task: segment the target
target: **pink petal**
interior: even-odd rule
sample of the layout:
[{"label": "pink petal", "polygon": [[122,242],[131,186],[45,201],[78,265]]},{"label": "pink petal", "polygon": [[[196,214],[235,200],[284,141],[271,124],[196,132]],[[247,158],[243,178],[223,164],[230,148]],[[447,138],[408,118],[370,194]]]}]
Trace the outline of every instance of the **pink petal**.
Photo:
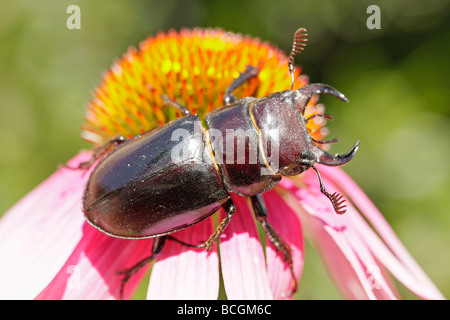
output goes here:
[{"label": "pink petal", "polygon": [[[348,290],[349,295],[343,295],[354,299],[397,299],[397,295],[384,275],[381,270],[382,266],[381,267],[371,254],[368,254],[368,250],[365,246],[360,236],[355,234],[351,231],[344,234],[326,225],[324,230],[330,239],[327,245],[321,244],[320,246],[324,256],[327,261],[328,268],[334,280],[342,283],[338,286],[341,290]],[[346,258],[347,266],[341,261],[341,270],[336,264],[336,259],[341,259]],[[338,249],[337,251],[331,253],[332,248],[331,242],[334,242]],[[339,249],[343,254],[339,257]]]},{"label": "pink petal", "polygon": [[367,299],[374,296],[369,290],[367,293],[362,284],[361,277],[364,273],[361,266],[359,265],[354,253],[345,241],[340,241],[337,234],[331,229],[325,228],[319,220],[311,219],[309,226],[315,242],[320,249],[321,256],[324,261],[328,271],[343,296],[349,299]]},{"label": "pink petal", "polygon": [[[357,298],[390,299],[396,298],[396,294],[392,288],[389,279],[385,277],[384,268],[388,269],[394,276],[413,292],[422,297],[440,297],[433,294],[427,282],[417,278],[409,269],[417,264],[399,260],[384,243],[395,242],[396,250],[400,250],[403,257],[409,255],[379,212],[372,217],[379,229],[379,234],[387,236],[381,240],[353,206],[347,201],[348,210],[346,214],[341,216],[334,214],[330,204],[326,205],[327,199],[320,194],[316,175],[308,172],[303,175],[302,181],[307,187],[295,190],[292,184],[283,184],[286,188],[291,190],[296,196],[303,208],[299,210],[297,203],[298,212],[307,212],[303,221],[314,220],[311,224],[320,247],[331,274],[343,292],[349,297]],[[320,165],[320,169],[327,191],[332,193],[337,189],[330,177],[337,168],[324,168]],[[347,192],[351,194],[350,184],[346,184]],[[339,250],[336,251],[332,244],[334,242]],[[363,201],[369,201],[365,195]],[[364,205],[360,197],[359,204]],[[340,263],[336,269],[336,261]],[[297,206],[292,200],[291,205]],[[347,265],[342,263],[347,260]],[[362,193],[357,196],[362,197]]]},{"label": "pink petal", "polygon": [[[308,187],[295,190],[294,193],[300,204],[293,204],[302,216],[302,221],[306,224],[320,251],[331,275],[345,297],[356,299],[375,299],[379,297],[385,299],[392,299],[396,298],[386,280],[380,278],[381,272],[375,273],[377,287],[371,285],[373,274],[367,272],[369,265],[380,268],[372,257],[368,255],[362,238],[349,222],[350,210],[344,215],[340,216],[336,215],[328,199],[320,193],[318,185],[314,185],[317,181],[311,182],[312,178],[318,177],[305,175],[302,180]],[[328,192],[335,192],[330,184],[326,183]],[[377,293],[373,292],[376,287]]]},{"label": "pink petal", "polygon": [[[298,281],[303,269],[304,256],[303,245],[303,236],[300,221],[297,215],[291,210],[280,196],[275,190],[271,190],[263,195],[268,211],[268,221],[281,237],[290,247],[293,260],[294,272]],[[266,253],[267,269],[272,292],[275,299],[284,299],[288,297],[292,288],[292,276],[288,265],[284,260],[282,252],[276,252],[275,246],[266,238]]]},{"label": "pink petal", "polygon": [[370,241],[372,250],[377,258],[384,263],[394,276],[413,292],[420,297],[428,299],[445,299],[435,286],[402,244],[392,229],[382,215],[367,196],[345,172],[338,168],[331,169],[320,165],[321,172],[340,186],[343,191],[347,193],[350,198],[361,211],[373,227],[383,240],[382,242],[377,235],[365,222],[360,216],[355,216],[355,224],[364,229],[367,241]]},{"label": "pink petal", "polygon": [[[273,298],[267,273],[263,251],[254,222],[253,216],[244,198],[233,194],[232,198],[236,206],[236,211],[230,223],[225,230],[220,239],[220,251],[222,272],[225,289],[228,299],[271,299]],[[222,210],[222,219],[225,213]]]},{"label": "pink petal", "polygon": [[[149,299],[183,299],[187,300],[194,299],[217,299],[219,287],[219,270],[217,249],[216,246],[208,253],[203,249],[193,249],[168,239],[163,249],[153,267],[147,297]],[[213,229],[211,219],[207,219],[199,223],[176,233],[172,234],[177,239],[190,244],[196,244],[203,243],[213,233]]]},{"label": "pink petal", "polygon": [[[10,209],[0,221],[0,272],[2,276],[0,280],[0,299],[32,299],[47,285],[63,266],[82,237],[82,227],[84,223],[84,218],[80,208],[81,198],[85,182],[89,176],[89,172],[61,167],[53,174]],[[81,153],[70,161],[70,165],[74,166],[90,158],[90,153]]]},{"label": "pink petal", "polygon": [[[84,227],[84,234],[82,239],[70,257],[50,284],[38,295],[37,299],[118,299],[123,276],[117,273],[132,266],[151,254],[152,243],[153,239],[139,240],[130,240],[114,238],[99,231],[86,223]],[[124,299],[129,299],[137,287],[149,266],[149,264],[134,275],[130,279],[126,284],[124,290]]]}]

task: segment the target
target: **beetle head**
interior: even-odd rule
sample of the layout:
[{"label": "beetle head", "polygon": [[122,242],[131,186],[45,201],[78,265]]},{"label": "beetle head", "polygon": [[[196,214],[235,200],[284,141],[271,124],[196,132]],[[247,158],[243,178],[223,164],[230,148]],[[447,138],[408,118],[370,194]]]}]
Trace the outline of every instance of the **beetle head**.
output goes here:
[{"label": "beetle head", "polygon": [[[314,139],[308,134],[309,156],[304,160],[299,158],[299,165],[303,171],[309,168],[313,168],[319,178],[320,190],[331,202],[336,213],[341,214],[345,213],[343,196],[336,192],[331,194],[326,191],[319,172],[314,165],[316,163],[323,164],[329,166],[339,166],[348,162],[352,159],[359,147],[359,139],[355,144],[348,152],[342,155],[336,154],[334,155],[330,154],[317,146],[316,142],[322,144],[335,142],[338,140],[324,141],[318,141]],[[323,84],[312,84],[295,91],[295,106],[301,115],[301,119],[304,123],[305,127],[308,120],[304,116],[304,112],[308,103],[313,95],[317,93],[323,93],[331,95],[345,102],[349,101],[342,93],[330,86]]]},{"label": "beetle head", "polygon": [[[270,166],[273,173],[285,176],[297,175],[311,168],[315,170],[319,178],[321,192],[332,202],[335,211],[340,214],[345,213],[342,197],[338,193],[330,194],[324,188],[319,172],[314,165],[317,163],[329,166],[340,166],[350,161],[355,154],[359,146],[359,141],[346,153],[341,155],[337,154],[333,155],[320,148],[316,143],[322,144],[336,142],[336,140],[326,141],[319,141],[312,138],[307,129],[307,123],[311,118],[306,119],[304,113],[308,103],[314,94],[323,93],[331,95],[343,101],[348,101],[344,95],[330,86],[323,84],[312,84],[295,91],[288,90],[270,95],[253,103],[252,108],[252,113],[259,131],[259,135],[262,143],[268,149],[270,144],[270,152],[265,152],[266,160],[270,157],[270,161],[266,161]],[[276,166],[272,166],[276,157]],[[323,115],[315,115],[317,116],[330,117]]]},{"label": "beetle head", "polygon": [[359,146],[359,141],[354,145],[350,151],[342,155],[331,155],[320,148],[313,142],[326,143],[336,142],[338,140],[324,141],[317,141],[307,134],[306,128],[306,124],[308,120],[303,116],[308,103],[314,94],[326,94],[331,95],[345,102],[349,101],[344,95],[334,88],[325,84],[312,84],[294,91],[293,90],[295,78],[294,75],[294,56],[303,51],[306,45],[307,39],[307,30],[304,28],[299,28],[294,34],[292,49],[289,58],[288,66],[291,77],[291,92],[295,105],[301,116],[300,122],[303,129],[301,134],[308,142],[308,146],[301,145],[300,147],[302,150],[300,161],[297,165],[292,165],[280,174],[287,175],[295,175],[304,171],[313,166],[315,162],[331,166],[337,166],[345,164],[352,159]]},{"label": "beetle head", "polygon": [[342,155],[333,155],[328,153],[316,145],[316,143],[324,144],[337,141],[318,141],[312,138],[307,129],[307,122],[312,118],[306,119],[304,113],[307,105],[313,95],[317,93],[324,93],[334,96],[343,101],[348,101],[344,95],[330,86],[323,84],[312,84],[295,91],[288,90],[270,95],[255,102],[252,106],[252,113],[255,119],[257,127],[260,128],[259,135],[264,146],[271,146],[270,153],[271,161],[277,154],[278,160],[275,167],[272,171],[284,176],[290,176],[297,175],[310,168],[316,163],[332,166],[340,166],[350,161],[358,149],[359,141],[354,145],[350,151]]},{"label": "beetle head", "polygon": [[[316,142],[322,144],[335,142],[338,140],[324,141],[319,141],[312,138],[309,134],[306,127],[308,120],[304,116],[304,112],[308,103],[314,94],[319,93],[323,93],[331,95],[345,102],[348,102],[347,98],[341,93],[329,85],[321,84],[312,84],[295,91],[288,90],[282,93],[280,97],[285,96],[282,104],[279,100],[279,111],[277,118],[283,118],[284,126],[289,130],[282,131],[280,138],[280,165],[278,173],[284,176],[288,176],[297,175],[314,166],[315,163],[323,164],[329,166],[339,166],[343,165],[351,160],[358,149],[359,141],[356,142],[349,152],[341,155],[337,154],[333,155],[329,153],[317,146]],[[290,99],[290,103],[286,102]]]},{"label": "beetle head", "polygon": [[[306,40],[306,29],[300,28],[295,32],[293,45],[289,60],[289,69],[291,76],[291,89],[275,93],[260,99],[254,100],[250,106],[252,120],[259,131],[260,145],[267,146],[267,150],[262,152],[265,156],[265,165],[269,168],[269,172],[276,175],[289,176],[297,175],[311,168],[315,170],[319,178],[321,192],[328,197],[337,213],[344,213],[341,197],[338,193],[330,194],[324,188],[319,172],[314,165],[317,163],[329,166],[340,166],[350,161],[358,149],[359,141],[346,153],[341,155],[337,154],[333,155],[320,148],[316,143],[321,144],[335,142],[337,140],[325,141],[319,141],[312,138],[307,129],[307,123],[311,118],[306,119],[304,115],[306,107],[314,94],[326,94],[331,95],[347,103],[347,98],[337,90],[327,84],[312,84],[294,91],[294,56],[303,50]],[[314,115],[316,116],[331,117],[324,115]]]},{"label": "beetle head", "polygon": [[[324,141],[318,141],[311,137],[307,131],[306,124],[311,118],[305,119],[304,114],[306,108],[313,95],[322,93],[331,95],[345,102],[349,101],[342,93],[330,86],[323,84],[312,84],[294,91],[293,92],[295,78],[294,75],[294,59],[295,55],[302,51],[306,45],[307,39],[306,29],[300,27],[295,33],[291,53],[290,53],[288,66],[291,77],[291,90],[288,90],[284,93],[289,96],[288,91],[293,95],[293,102],[290,107],[296,108],[301,115],[298,124],[302,130],[297,130],[295,136],[303,141],[295,145],[296,149],[289,152],[292,155],[300,152],[300,156],[296,158],[296,161],[291,161],[277,172],[282,175],[296,175],[310,168],[314,169],[318,176],[320,185],[320,190],[331,202],[336,213],[341,214],[345,213],[342,196],[336,192],[331,194],[326,191],[319,172],[313,164],[317,163],[329,166],[339,166],[351,161],[359,146],[359,139],[355,144],[348,152],[342,155],[337,154],[332,155],[317,146],[316,143],[322,144],[335,142],[338,140]],[[316,115],[312,117],[318,116],[329,117],[325,115]]]}]

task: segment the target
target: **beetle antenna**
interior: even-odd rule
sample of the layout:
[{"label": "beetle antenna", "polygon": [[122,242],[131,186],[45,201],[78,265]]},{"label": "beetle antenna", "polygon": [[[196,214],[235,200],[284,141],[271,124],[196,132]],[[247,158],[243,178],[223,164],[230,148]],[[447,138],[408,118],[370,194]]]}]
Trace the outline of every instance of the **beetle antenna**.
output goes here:
[{"label": "beetle antenna", "polygon": [[303,51],[307,41],[307,30],[304,28],[300,28],[295,32],[294,36],[292,48],[291,52],[289,56],[289,70],[291,78],[291,90],[293,90],[294,84],[294,59],[295,55]]},{"label": "beetle antenna", "polygon": [[322,180],[321,176],[318,170],[313,166],[311,167],[314,169],[318,176],[320,185],[320,190],[331,202],[336,213],[341,215],[345,213],[346,211],[345,207],[347,206],[343,203],[345,203],[345,199],[343,199],[343,196],[337,192],[335,192],[331,194],[326,191],[324,186]]}]

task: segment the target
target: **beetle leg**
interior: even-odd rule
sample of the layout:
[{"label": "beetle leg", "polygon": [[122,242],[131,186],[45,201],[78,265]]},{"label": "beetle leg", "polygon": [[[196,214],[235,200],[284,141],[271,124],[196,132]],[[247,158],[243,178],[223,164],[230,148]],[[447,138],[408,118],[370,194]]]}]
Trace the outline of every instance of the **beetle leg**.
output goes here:
[{"label": "beetle leg", "polygon": [[152,250],[152,254],[149,256],[143,259],[131,267],[122,271],[118,271],[117,273],[124,276],[121,282],[120,291],[120,299],[123,300],[123,294],[125,285],[132,276],[149,263],[153,261],[163,249],[167,237],[163,236],[164,237],[158,237],[154,239]]},{"label": "beetle leg", "polygon": [[235,212],[235,206],[231,199],[228,201],[228,205],[226,211],[227,211],[227,215],[220,223],[214,232],[205,243],[200,245],[202,247],[206,247],[206,250],[209,251],[211,250],[214,244],[219,238],[231,220],[231,219]]},{"label": "beetle leg", "polygon": [[239,77],[233,80],[233,81],[227,89],[226,88],[225,94],[223,100],[223,104],[226,106],[234,103],[237,101],[236,97],[232,94],[234,90],[235,90],[239,87],[244,83],[250,79],[257,76],[259,73],[259,69],[255,67],[249,66],[247,66],[245,71],[239,75]]},{"label": "beetle leg", "polygon": [[170,240],[178,243],[184,246],[192,248],[199,248],[203,245],[202,244],[198,245],[188,243],[178,239],[175,237],[169,235],[167,236],[166,236],[168,240]]},{"label": "beetle leg", "polygon": [[286,296],[292,296],[297,290],[297,283],[294,271],[291,249],[290,247],[273,228],[267,221],[267,209],[264,202],[263,198],[261,194],[258,194],[250,197],[251,202],[254,213],[262,228],[266,234],[269,240],[275,245],[276,249],[282,253],[284,258],[284,261],[288,263],[292,279],[291,292]]},{"label": "beetle leg", "polygon": [[170,106],[180,110],[183,116],[187,116],[191,115],[191,113],[189,109],[182,105],[178,103],[166,95],[161,95],[161,97],[165,106]]},{"label": "beetle leg", "polygon": [[76,167],[71,167],[67,164],[63,164],[62,166],[68,169],[75,170],[82,169],[80,170],[85,170],[89,168],[94,163],[103,155],[107,152],[113,147],[115,147],[122,143],[126,141],[126,138],[122,136],[118,136],[108,141],[103,145],[96,148],[92,151],[93,155],[92,156],[88,161],[82,162]]},{"label": "beetle leg", "polygon": [[202,243],[197,245],[184,242],[172,236],[167,236],[168,239],[174,241],[191,248],[206,248],[206,251],[210,251],[225,229],[228,224],[231,220],[232,217],[235,212],[235,205],[230,198],[225,205],[227,215],[220,223],[212,235],[206,241]]}]

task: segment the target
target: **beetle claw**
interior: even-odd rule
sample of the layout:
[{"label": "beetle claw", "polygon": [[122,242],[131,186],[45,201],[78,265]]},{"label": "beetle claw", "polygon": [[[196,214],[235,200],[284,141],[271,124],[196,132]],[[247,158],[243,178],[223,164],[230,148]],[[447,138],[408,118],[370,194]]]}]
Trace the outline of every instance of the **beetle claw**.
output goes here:
[{"label": "beetle claw", "polygon": [[297,96],[295,102],[299,111],[303,115],[307,105],[310,100],[314,94],[327,94],[333,96],[342,101],[346,102],[350,101],[345,97],[345,95],[340,92],[336,89],[328,85],[320,83],[311,84],[296,90]]},{"label": "beetle claw", "polygon": [[336,154],[337,155],[332,155],[318,147],[317,145],[312,142],[310,143],[310,147],[312,151],[316,154],[318,159],[316,162],[320,164],[331,166],[339,166],[344,164],[350,161],[353,157],[357,151],[359,147],[360,139],[354,145],[350,151],[342,155]]}]

